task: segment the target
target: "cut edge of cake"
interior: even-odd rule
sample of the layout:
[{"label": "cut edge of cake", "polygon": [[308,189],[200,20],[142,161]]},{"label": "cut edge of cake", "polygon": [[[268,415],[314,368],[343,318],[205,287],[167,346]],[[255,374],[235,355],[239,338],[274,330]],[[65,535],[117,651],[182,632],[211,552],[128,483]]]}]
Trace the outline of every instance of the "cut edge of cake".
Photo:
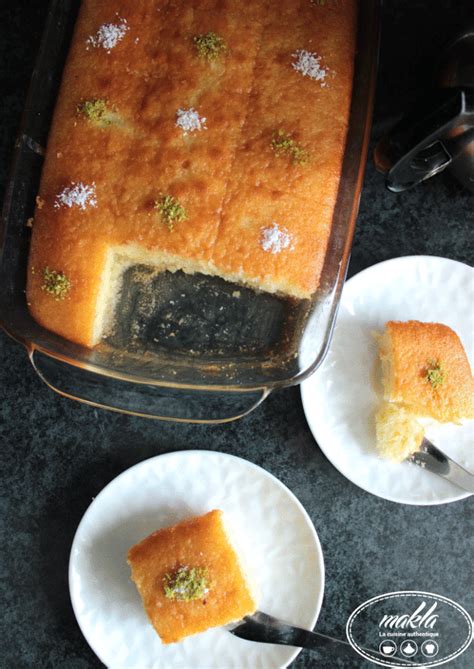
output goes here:
[{"label": "cut edge of cake", "polygon": [[250,288],[257,292],[275,294],[286,298],[309,299],[311,294],[303,291],[282,276],[276,279],[270,275],[263,277],[254,277],[245,275],[243,271],[237,272],[224,272],[215,266],[211,261],[190,259],[155,249],[148,249],[137,244],[126,244],[108,248],[102,272],[96,304],[93,327],[90,337],[90,347],[96,346],[113,326],[116,309],[121,297],[124,275],[127,270],[136,265],[143,265],[158,272],[173,272],[181,271],[189,275],[200,274],[217,277],[237,286]]},{"label": "cut edge of cake", "polygon": [[[220,511],[220,521],[228,542],[234,553],[249,593],[254,605],[254,609],[246,615],[250,615],[256,611],[258,607],[258,603],[261,597],[260,589],[257,580],[248,560],[248,553],[243,547],[244,542],[237,531],[235,527],[224,512]],[[232,622],[237,622],[237,620],[233,620]]]},{"label": "cut edge of cake", "polygon": [[379,347],[379,358],[381,363],[382,369],[381,373],[382,377],[384,400],[388,402],[396,402],[401,401],[401,397],[394,396],[394,392],[393,388],[394,384],[394,378],[391,351],[391,343],[390,336],[386,328],[383,333],[376,333],[375,338]]},{"label": "cut edge of cake", "polygon": [[423,427],[418,421],[416,416],[403,407],[397,404],[388,402],[384,402],[376,414],[376,431],[377,449],[381,456],[395,462],[400,463],[418,450],[423,439],[425,432]]}]

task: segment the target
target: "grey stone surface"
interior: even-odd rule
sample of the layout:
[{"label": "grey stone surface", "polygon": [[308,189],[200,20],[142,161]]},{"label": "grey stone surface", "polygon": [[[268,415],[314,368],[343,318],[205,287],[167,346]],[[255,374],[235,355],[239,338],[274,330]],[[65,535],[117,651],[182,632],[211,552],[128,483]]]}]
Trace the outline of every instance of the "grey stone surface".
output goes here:
[{"label": "grey stone surface", "polygon": [[[276,392],[253,414],[236,423],[218,427],[165,424],[101,411],[55,396],[35,375],[22,348],[0,333],[0,409],[1,483],[0,513],[1,575],[0,667],[84,669],[101,666],[80,633],[70,605],[67,580],[68,555],[76,526],[93,497],[115,476],[133,464],[159,453],[191,448],[204,448],[240,455],[271,471],[296,494],[310,515],[319,534],[325,556],[326,590],[318,630],[341,637],[348,614],[368,597],[399,589],[415,589],[435,592],[454,599],[472,612],[474,605],[472,557],[474,546],[472,500],[438,507],[407,507],[388,502],[367,494],[344,479],[323,456],[306,425],[298,388]],[[472,264],[473,197],[446,174],[408,193],[395,196],[384,189],[382,180],[369,160],[349,274],[392,256],[419,254],[441,255]],[[446,37],[472,13],[472,2],[387,0],[383,12],[383,38],[373,137],[377,138],[429,82],[434,61]],[[14,136],[48,3],[44,0],[4,0],[0,5],[0,187],[4,188]],[[318,662],[307,650],[293,664],[294,669],[370,666],[357,657],[343,662],[332,656]],[[449,665],[463,669],[474,666],[472,651]]]}]

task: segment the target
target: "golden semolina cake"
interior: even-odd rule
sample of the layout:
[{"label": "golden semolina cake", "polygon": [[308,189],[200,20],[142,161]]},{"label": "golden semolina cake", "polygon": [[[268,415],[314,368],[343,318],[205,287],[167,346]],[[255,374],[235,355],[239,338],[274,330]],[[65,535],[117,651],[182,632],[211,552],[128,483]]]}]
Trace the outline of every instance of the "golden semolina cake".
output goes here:
[{"label": "golden semolina cake", "polygon": [[394,403],[385,402],[379,409],[376,414],[376,432],[377,448],[381,456],[396,462],[401,462],[417,451],[418,451],[424,436],[424,429],[413,414],[402,406]]},{"label": "golden semolina cake", "polygon": [[424,428],[418,419],[427,418],[442,422],[457,422],[474,417],[474,384],[469,362],[460,339],[452,329],[443,324],[414,321],[402,322],[388,321],[384,333],[378,337],[384,393],[384,401],[375,416],[377,449],[382,456],[400,463],[419,449],[424,436]]},{"label": "golden semolina cake", "polygon": [[380,355],[383,369],[384,399],[404,406],[416,415],[432,418],[441,422],[456,422],[464,418],[474,418],[474,384],[469,362],[459,337],[453,330],[444,324],[413,321],[403,322],[389,321],[380,340]]},{"label": "golden semolina cake", "polygon": [[164,644],[176,642],[187,636],[238,620],[254,612],[257,606],[253,590],[227,532],[222,511],[214,510],[206,514],[185,520],[173,526],[158,530],[130,549],[128,553],[128,562],[132,571],[132,578],[140,594],[146,613]]},{"label": "golden semolina cake", "polygon": [[302,299],[308,298],[318,289],[336,202],[350,109],[357,15],[357,0],[320,4],[307,0],[254,0],[191,0],[174,4],[160,0],[118,0],[113,3],[83,0],[63,77],[50,134],[34,220],[28,274],[27,297],[31,313],[40,324],[72,341],[88,346],[96,345],[111,326],[124,272],[131,264],[145,264],[163,270],[214,275],[261,290]]}]

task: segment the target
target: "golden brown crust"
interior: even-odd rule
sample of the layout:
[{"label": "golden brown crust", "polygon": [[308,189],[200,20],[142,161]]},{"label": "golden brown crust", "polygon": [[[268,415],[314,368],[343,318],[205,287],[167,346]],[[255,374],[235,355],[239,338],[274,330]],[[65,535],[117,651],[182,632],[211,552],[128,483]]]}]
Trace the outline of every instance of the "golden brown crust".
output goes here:
[{"label": "golden brown crust", "polygon": [[[468,359],[458,335],[445,324],[414,321],[403,322],[389,321],[386,325],[386,335],[382,354],[388,358],[391,379],[385,399],[405,405],[412,413],[433,418],[439,421],[445,422],[474,417],[474,383]],[[442,366],[443,374],[442,383],[432,385],[426,374],[433,364]]]},{"label": "golden brown crust", "polygon": [[[308,0],[283,0],[277,5],[271,0],[243,3],[239,0],[191,0],[185,3],[169,3],[162,0],[120,0],[111,6],[98,0],[83,0],[50,135],[40,191],[44,206],[35,213],[28,282],[28,299],[34,317],[45,326],[70,339],[89,346],[94,343],[94,321],[107,247],[135,243],[145,248],[179,256],[185,260],[209,262],[214,272],[274,285],[276,290],[307,298],[318,287],[336,198],[350,106],[357,3],[353,0],[317,7]],[[82,99],[106,98],[120,116],[121,125],[98,129],[75,112]],[[97,206],[86,210],[54,206],[58,193],[72,182],[96,185]],[[273,131],[280,128],[291,134],[311,155],[306,165],[292,165],[288,158],[276,156],[270,146]],[[170,232],[152,208],[160,191],[178,197],[190,217]],[[86,44],[102,23],[116,22],[126,18],[128,29],[123,39],[109,52]],[[192,37],[212,30],[226,39],[227,52],[211,64],[197,57]],[[293,69],[294,55],[299,48],[322,55],[321,65],[329,70],[325,86]],[[42,289],[41,272],[45,266],[66,273],[72,286],[65,300],[57,301]],[[276,255],[261,247],[262,228],[276,223],[291,235],[292,245]],[[207,129],[185,135],[175,124],[177,109],[192,107],[207,119]]]},{"label": "golden brown crust", "polygon": [[[163,643],[174,643],[187,636],[240,619],[256,610],[256,605],[236,554],[229,542],[223,523],[222,511],[214,510],[205,515],[185,520],[173,526],[155,532],[129,550],[128,561],[132,570],[132,578],[138,589],[148,616]],[[205,598],[192,601],[177,601],[166,598],[163,588],[163,577],[183,566],[203,568],[207,570],[211,587]]]}]

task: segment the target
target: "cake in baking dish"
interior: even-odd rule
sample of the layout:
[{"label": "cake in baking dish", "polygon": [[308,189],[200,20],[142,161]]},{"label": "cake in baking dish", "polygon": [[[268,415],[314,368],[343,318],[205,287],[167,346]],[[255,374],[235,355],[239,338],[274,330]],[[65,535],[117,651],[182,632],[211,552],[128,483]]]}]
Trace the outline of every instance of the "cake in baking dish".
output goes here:
[{"label": "cake in baking dish", "polygon": [[318,287],[336,200],[350,110],[357,13],[357,1],[317,3],[310,0],[254,0],[193,0],[169,3],[163,0],[83,0],[64,73],[51,129],[34,220],[29,265],[27,293],[31,313],[44,327],[85,346],[95,346],[110,326],[125,269],[134,264],[146,264],[164,270],[213,275],[260,290],[303,299],[311,296]]},{"label": "cake in baking dish", "polygon": [[214,510],[206,514],[185,520],[173,526],[158,530],[130,549],[128,553],[128,561],[132,571],[132,578],[138,590],[149,619],[164,644],[180,641],[187,636],[235,621],[255,612],[257,606],[254,591],[229,537],[222,511]]},{"label": "cake in baking dish", "polygon": [[384,332],[379,338],[379,349],[382,366],[384,397],[385,402],[376,415],[377,444],[380,453],[394,460],[401,461],[417,450],[424,436],[424,429],[417,419],[426,418],[441,422],[459,422],[463,419],[474,419],[474,383],[469,362],[461,341],[456,333],[445,324],[414,321],[402,322],[388,321]]}]

